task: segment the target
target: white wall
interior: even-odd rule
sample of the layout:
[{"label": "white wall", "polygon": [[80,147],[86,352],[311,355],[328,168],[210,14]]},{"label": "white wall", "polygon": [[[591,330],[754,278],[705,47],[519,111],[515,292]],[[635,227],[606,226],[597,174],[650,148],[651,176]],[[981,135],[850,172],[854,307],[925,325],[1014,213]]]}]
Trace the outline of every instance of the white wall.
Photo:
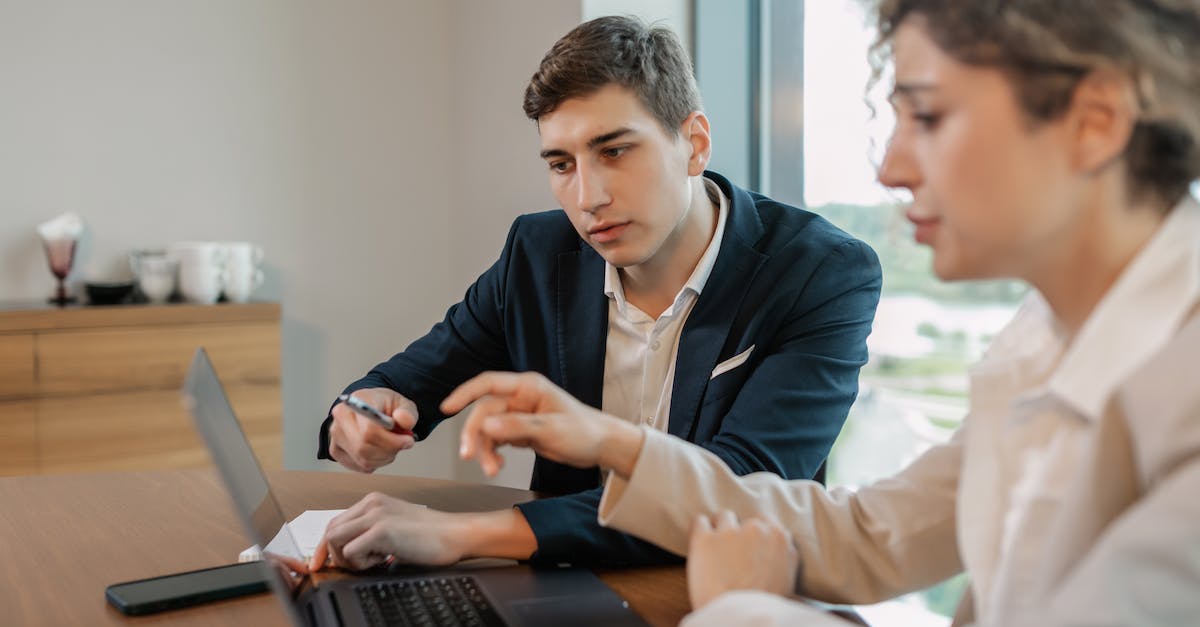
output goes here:
[{"label": "white wall", "polygon": [[587,20],[606,15],[629,15],[636,16],[651,24],[667,26],[680,37],[685,49],[691,50],[691,10],[692,0],[582,0],[583,19]]},{"label": "white wall", "polygon": [[[88,242],[80,251],[80,271],[99,278],[127,274],[126,251],[188,239],[245,239],[260,242],[266,250],[268,280],[260,296],[283,302],[285,465],[294,468],[319,467],[313,459],[315,430],[333,393],[430,327],[499,249],[506,223],[518,212],[550,207],[542,177],[525,173],[522,162],[538,171],[535,132],[520,112],[520,88],[549,43],[579,21],[578,3],[416,0],[329,2],[318,0],[198,0],[166,3],[144,0],[34,2],[0,1],[0,302],[44,299],[54,286],[33,231],[36,224],[67,209],[82,214],[89,226]],[[440,429],[437,437],[401,458],[394,471],[447,478],[455,474],[452,429]]]},{"label": "white wall", "polygon": [[[131,0],[0,1],[0,302],[43,299],[54,288],[33,229],[37,223],[67,210],[82,214],[90,229],[75,278],[127,276],[126,251],[190,239],[245,239],[261,243],[266,251],[268,279],[259,296],[282,301],[285,463],[289,468],[335,468],[314,460],[315,433],[331,395],[428,329],[496,257],[515,215],[553,208],[534,124],[525,119],[520,105],[525,84],[552,43],[585,18],[607,13],[633,13],[686,31],[682,0],[646,4],[555,0],[348,0],[332,3],[316,0]],[[415,449],[400,456],[388,473],[481,479],[475,465],[456,463],[458,424],[448,423]],[[531,455],[517,453],[497,484],[527,486]]]},{"label": "white wall", "polygon": [[[455,130],[453,178],[456,296],[497,259],[513,219],[518,215],[558,207],[549,190],[546,166],[539,157],[540,145],[536,125],[524,116],[522,102],[526,84],[553,43],[581,21],[580,3],[557,0],[461,0],[457,2],[453,24],[456,40],[454,73],[454,124]],[[527,450],[508,450],[506,467],[491,483],[527,489],[534,456]],[[431,439],[447,438],[455,456],[461,419],[443,424]],[[485,480],[476,463],[459,463],[455,478],[474,481]]]}]

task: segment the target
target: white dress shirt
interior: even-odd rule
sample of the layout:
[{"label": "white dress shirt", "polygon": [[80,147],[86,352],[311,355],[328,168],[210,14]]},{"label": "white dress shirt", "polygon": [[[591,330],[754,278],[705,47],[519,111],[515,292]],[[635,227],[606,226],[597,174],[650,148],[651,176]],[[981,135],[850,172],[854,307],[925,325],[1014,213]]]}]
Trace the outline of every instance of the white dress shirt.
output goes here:
[{"label": "white dress shirt", "polygon": [[667,430],[679,336],[715,264],[721,245],[728,209],[728,201],[716,184],[707,179],[703,179],[710,197],[717,200],[719,208],[715,231],[705,251],[687,281],[677,294],[673,302],[656,320],[625,300],[618,268],[606,262],[604,288],[609,301],[608,324],[602,398],[602,412],[665,431]]},{"label": "white dress shirt", "polygon": [[[600,522],[684,554],[693,516],[731,508],[739,517],[768,516],[790,529],[803,559],[802,592],[835,603],[870,603],[931,584],[965,568],[972,586],[956,622],[993,626],[1028,625],[1174,625],[1200,608],[1197,595],[1200,507],[1194,497],[1200,483],[1200,394],[1190,387],[1200,344],[1200,206],[1190,197],[1177,206],[1100,301],[1073,340],[1068,342],[1043,298],[1034,292],[970,373],[970,410],[963,426],[948,443],[934,447],[896,475],[852,491],[758,473],[737,478],[715,455],[674,438],[649,431],[630,479],[609,481],[599,509]],[[689,627],[738,624],[771,625],[842,624],[799,602],[777,598],[765,603],[761,593],[729,592],[684,621]]]},{"label": "white dress shirt", "polygon": [[965,465],[975,485],[959,494],[960,546],[977,549],[963,552],[964,562],[974,581],[976,617],[983,624],[1001,623],[1007,609],[1018,607],[1038,591],[1031,587],[1045,548],[1037,540],[1054,515],[1072,474],[1088,444],[1090,432],[1118,386],[1170,340],[1200,298],[1200,208],[1191,198],[1174,209],[1156,234],[1123,271],[1069,344],[1046,301],[1036,292],[1031,293],[1012,321],[999,333],[982,360],[970,372],[970,412],[967,448],[980,454],[966,456]]}]

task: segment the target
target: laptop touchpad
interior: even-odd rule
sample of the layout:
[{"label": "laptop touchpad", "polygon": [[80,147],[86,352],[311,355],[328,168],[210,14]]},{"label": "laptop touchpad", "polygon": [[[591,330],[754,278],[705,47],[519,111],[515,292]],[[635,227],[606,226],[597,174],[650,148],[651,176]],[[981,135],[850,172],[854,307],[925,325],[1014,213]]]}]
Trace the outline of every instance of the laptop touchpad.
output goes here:
[{"label": "laptop touchpad", "polygon": [[578,625],[587,624],[588,620],[595,616],[588,605],[596,605],[587,600],[576,597],[554,597],[543,599],[527,599],[511,602],[506,604],[508,608],[518,619],[518,625],[566,625],[571,624]]}]

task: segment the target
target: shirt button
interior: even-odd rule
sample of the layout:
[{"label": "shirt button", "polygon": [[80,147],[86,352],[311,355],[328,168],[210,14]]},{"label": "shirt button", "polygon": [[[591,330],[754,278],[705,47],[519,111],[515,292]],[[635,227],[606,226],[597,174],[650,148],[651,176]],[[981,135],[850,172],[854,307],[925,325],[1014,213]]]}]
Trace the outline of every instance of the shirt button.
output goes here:
[{"label": "shirt button", "polygon": [[656,340],[651,343],[650,348],[654,351],[656,351],[660,349],[661,345],[659,341],[657,340]]},{"label": "shirt button", "polygon": [[645,422],[648,425],[653,426],[654,422],[655,421],[653,416],[648,416],[650,417],[646,417]]}]

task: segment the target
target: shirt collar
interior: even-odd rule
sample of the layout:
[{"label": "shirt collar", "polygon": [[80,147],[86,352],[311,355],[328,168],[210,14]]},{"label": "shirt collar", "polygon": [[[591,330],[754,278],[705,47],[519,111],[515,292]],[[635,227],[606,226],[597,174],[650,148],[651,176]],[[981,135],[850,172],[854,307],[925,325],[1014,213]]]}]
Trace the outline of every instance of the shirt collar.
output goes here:
[{"label": "shirt collar", "polygon": [[1050,391],[1072,405],[1086,416],[1098,418],[1115,389],[1149,358],[1164,347],[1194,307],[1200,295],[1200,207],[1189,194],[1170,213],[1158,231],[1121,274],[1082,327],[1048,383]]},{"label": "shirt collar", "polygon": [[[707,178],[702,178],[709,196],[718,199],[718,219],[713,237],[689,278],[682,288],[675,302],[679,302],[679,297],[689,291],[699,295],[712,272],[721,246],[729,209],[729,200],[716,184]],[[626,303],[618,269],[606,260],[605,265],[604,288],[605,295],[616,302],[619,310],[625,311]]]}]

